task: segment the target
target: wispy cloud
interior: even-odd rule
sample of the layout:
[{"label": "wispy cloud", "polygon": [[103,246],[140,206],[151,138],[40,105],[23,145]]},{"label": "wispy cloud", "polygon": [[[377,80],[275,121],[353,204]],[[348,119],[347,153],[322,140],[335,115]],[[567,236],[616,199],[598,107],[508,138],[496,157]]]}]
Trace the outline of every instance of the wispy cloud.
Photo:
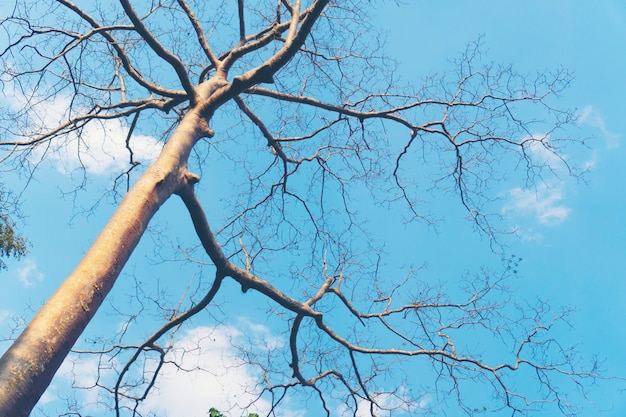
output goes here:
[{"label": "wispy cloud", "polygon": [[591,105],[587,105],[580,111],[579,118],[579,123],[588,125],[599,130],[605,139],[607,149],[614,149],[620,147],[621,135],[614,133],[609,129],[605,120],[601,113],[595,109]]},{"label": "wispy cloud", "polygon": [[[565,204],[564,184],[556,181],[548,181],[529,188],[516,187],[508,190],[504,198],[504,203],[501,209],[501,214],[507,217],[509,221],[525,225],[516,227],[518,233],[531,240],[539,240],[542,234],[536,231],[536,226],[553,226],[563,223],[573,210]],[[548,168],[552,173],[567,175],[568,171],[566,157],[557,153],[551,146],[550,137],[546,135],[534,134],[528,143],[527,151],[536,167]],[[586,167],[591,167],[591,160]]]},{"label": "wispy cloud", "polygon": [[[65,359],[54,378],[50,386],[43,395],[38,404],[43,405],[55,402],[67,397],[66,387],[68,381],[74,389],[80,389],[80,402],[83,406],[85,412],[94,411],[98,411],[97,405],[102,392],[95,386],[105,378],[112,380],[111,366],[103,365],[96,355],[88,357],[71,354]],[[111,362],[116,363],[115,358]]]},{"label": "wispy cloud", "polygon": [[[243,326],[239,329],[231,326],[223,325],[215,328],[199,327],[189,330],[181,340],[177,341],[170,351],[168,360],[176,361],[178,367],[170,366],[163,369],[156,386],[160,394],[149,397],[145,404],[146,408],[158,415],[206,415],[212,406],[233,416],[254,412],[264,415],[272,408],[266,399],[258,399],[261,387],[262,376],[259,369],[247,363],[234,347],[255,340],[268,338],[267,328],[261,325]],[[296,409],[288,410],[283,408],[280,416],[298,417],[304,415],[306,411]],[[268,349],[266,345],[260,344],[256,348]],[[253,409],[246,410],[247,405],[254,403]],[[278,343],[274,337],[270,337],[274,344]]]},{"label": "wispy cloud", "polygon": [[[129,128],[124,119],[111,119],[94,121],[86,125],[79,131],[68,134],[63,140],[59,139],[51,144],[46,151],[46,158],[59,172],[68,175],[78,168],[83,168],[89,173],[101,176],[116,172],[130,166],[130,153],[126,145]],[[162,148],[162,144],[151,136],[133,134],[128,144],[133,153],[133,160],[142,163],[147,164],[155,160]],[[67,120],[66,112],[70,104],[70,97],[60,96],[55,98],[52,102],[41,105],[38,111],[42,118],[42,126],[56,126],[61,120]],[[33,160],[42,158],[43,147],[33,153]]]},{"label": "wispy cloud", "polygon": [[[175,416],[206,416],[212,406],[230,416],[248,415],[251,411],[266,416],[271,409],[270,401],[259,397],[264,385],[262,371],[242,354],[241,347],[248,347],[259,354],[284,345],[286,340],[272,334],[267,326],[244,319],[239,319],[236,326],[220,325],[215,327],[201,326],[189,329],[167,349],[166,363],[160,370],[158,379],[146,400],[141,403],[138,410],[144,415]],[[46,406],[52,407],[67,396],[68,382],[74,387],[88,388],[75,393],[77,399],[82,404],[85,412],[95,411],[111,398],[106,391],[95,388],[96,383],[113,385],[117,378],[117,372],[124,364],[116,358],[106,361],[99,360],[97,356],[90,357],[71,355],[64,362],[45,399]],[[156,358],[147,359],[129,378],[141,381],[156,369]],[[307,410],[296,405],[291,407],[288,399],[281,401],[281,417],[304,417]],[[137,392],[141,392],[146,387],[140,384]],[[251,403],[253,408],[246,409]]]},{"label": "wispy cloud", "polygon": [[534,140],[529,142],[527,146],[527,151],[530,155],[535,165],[549,167],[553,170],[558,171],[562,171],[564,167],[563,159],[566,157],[557,153],[557,151],[551,148],[550,137],[542,134],[535,134],[531,136]]},{"label": "wispy cloud", "polygon": [[[71,134],[60,146],[55,146],[53,152],[48,151],[46,157],[61,173],[68,174],[77,169],[83,167],[87,172],[97,175],[107,175],[113,172],[118,172],[126,167],[130,167],[130,153],[126,146],[126,139],[129,128],[122,120],[116,119],[103,122],[94,122],[87,125],[79,135]],[[152,137],[144,135],[132,135],[129,144],[133,154],[133,160],[146,164],[153,162],[158,156],[163,145]]]},{"label": "wispy cloud", "polygon": [[[45,150],[45,159],[62,173],[68,175],[78,168],[84,168],[87,172],[97,175],[108,175],[130,166],[130,152],[126,145],[129,127],[125,119],[109,119],[105,120],[95,120],[78,130],[56,139],[48,144],[39,145],[30,155],[30,161],[36,163],[41,160]],[[60,94],[51,99],[31,97],[12,88],[8,83],[3,90],[5,105],[17,112],[26,107],[30,134],[35,136],[69,120],[69,112],[72,105],[71,96]],[[133,153],[133,160],[147,165],[157,158],[164,144],[150,136],[138,134],[132,134],[128,144]]]},{"label": "wispy cloud", "polygon": [[525,228],[519,227],[518,232],[530,240],[537,240],[541,239],[541,234],[535,230],[537,224],[545,226],[555,226],[564,222],[570,214],[572,209],[563,203],[564,197],[562,187],[558,186],[550,186],[546,184],[542,185],[533,189],[525,189],[518,187],[509,190],[507,199],[502,209],[502,214],[516,222],[529,225]]},{"label": "wispy cloud", "polygon": [[23,263],[20,268],[17,269],[16,273],[20,283],[26,287],[31,287],[37,283],[42,282],[45,277],[43,273],[39,271],[38,267],[36,263],[33,259],[25,259]]}]

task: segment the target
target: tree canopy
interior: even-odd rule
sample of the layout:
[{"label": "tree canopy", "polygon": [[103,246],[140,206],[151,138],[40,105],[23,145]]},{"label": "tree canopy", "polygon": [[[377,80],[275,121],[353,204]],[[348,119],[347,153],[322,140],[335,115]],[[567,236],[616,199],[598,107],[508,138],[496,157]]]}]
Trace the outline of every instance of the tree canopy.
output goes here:
[{"label": "tree canopy", "polygon": [[[157,211],[174,194],[183,202],[199,243],[182,246],[154,243],[161,257],[197,264],[198,272],[187,286],[167,288],[175,293],[146,295],[139,277],[130,311],[118,311],[121,331],[97,338],[100,348],[76,347],[79,357],[97,357],[96,403],[110,407],[118,415],[153,415],[150,399],[159,395],[160,375],[173,368],[181,372],[211,372],[211,364],[189,365],[187,357],[201,356],[218,325],[236,323],[232,314],[221,318],[219,299],[233,281],[283,337],[260,348],[252,339],[223,348],[239,358],[229,365],[254,367],[257,377],[239,408],[277,416],[289,399],[302,399],[325,415],[394,415],[439,412],[439,406],[475,415],[482,410],[520,414],[548,409],[570,414],[577,410],[571,398],[596,372],[580,367],[573,350],[560,345],[550,332],[570,311],[552,311],[546,303],[517,304],[508,286],[520,258],[505,255],[501,270],[481,270],[462,278],[460,290],[421,277],[419,254],[400,265],[390,264],[383,232],[391,224],[436,223],[442,214],[428,211],[427,195],[451,197],[495,252],[505,253],[498,239],[510,230],[495,207],[498,183],[511,180],[533,185],[560,171],[576,174],[562,149],[574,141],[564,129],[576,120],[573,112],[557,107],[557,98],[571,81],[565,69],[528,75],[486,60],[479,41],[469,43],[450,71],[415,84],[398,79],[372,19],[372,3],[320,0],[218,2],[175,0],[80,4],[59,0],[39,2],[19,1],[0,24],[8,43],[0,52],[3,67],[0,145],[2,166],[32,177],[46,160],[79,179],[79,187],[89,187],[89,178],[105,170],[113,176],[108,192],[118,208],[77,267],[0,360],[0,414],[28,415],[108,294]],[[109,154],[121,155],[126,163],[106,165],[101,162]],[[150,326],[147,334],[126,332],[137,323]],[[518,377],[535,382],[530,390],[518,387]],[[197,337],[191,342],[180,335],[187,330]],[[160,324],[144,320],[156,311]],[[207,321],[190,331],[192,320]]]}]

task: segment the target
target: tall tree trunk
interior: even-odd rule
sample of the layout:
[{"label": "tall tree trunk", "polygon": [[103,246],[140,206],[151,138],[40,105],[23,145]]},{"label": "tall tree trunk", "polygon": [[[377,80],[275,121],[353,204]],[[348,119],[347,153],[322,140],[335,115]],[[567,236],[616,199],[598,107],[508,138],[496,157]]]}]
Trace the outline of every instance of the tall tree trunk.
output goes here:
[{"label": "tall tree trunk", "polygon": [[198,178],[187,171],[187,161],[191,148],[200,138],[211,134],[206,121],[198,112],[192,110],[185,117],[165,146],[157,161],[148,169],[126,195],[109,221],[77,267],[41,309],[19,337],[0,360],[0,417],[27,417],[48,386],[58,368],[105,298],[140,239],[152,217],[163,203],[182,186],[189,182],[196,183]]}]

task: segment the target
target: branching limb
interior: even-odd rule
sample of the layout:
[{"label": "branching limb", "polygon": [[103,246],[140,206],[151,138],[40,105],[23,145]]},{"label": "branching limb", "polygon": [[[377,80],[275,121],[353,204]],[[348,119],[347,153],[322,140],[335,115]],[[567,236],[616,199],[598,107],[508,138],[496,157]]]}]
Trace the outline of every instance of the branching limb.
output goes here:
[{"label": "branching limb", "polygon": [[428,131],[433,126],[438,125],[438,122],[431,122],[427,124],[418,126],[412,124],[395,113],[423,104],[421,102],[417,102],[412,105],[380,111],[360,111],[351,109],[349,105],[343,106],[330,104],[311,97],[293,95],[276,91],[261,87],[252,87],[245,91],[246,93],[268,97],[283,101],[308,105],[339,114],[365,120],[366,119],[377,118],[386,119],[397,122],[412,130],[419,129]]},{"label": "branching limb", "polygon": [[129,371],[131,367],[139,357],[142,352],[148,349],[156,349],[161,353],[158,367],[154,372],[151,383],[147,385],[142,396],[138,398],[133,397],[139,401],[146,398],[154,383],[165,358],[165,351],[156,345],[156,342],[164,335],[172,329],[180,325],[200,312],[210,304],[219,290],[224,277],[217,274],[212,286],[204,298],[191,308],[181,314],[174,316],[170,320],[154,333],[141,345],[137,347],[135,352],[124,366],[119,375],[114,389],[115,397],[115,404],[116,416],[119,417],[120,405],[119,403],[120,389],[126,375]]},{"label": "branching limb", "polygon": [[[101,31],[102,35],[114,49],[123,66],[130,76],[138,83],[150,91],[163,96],[173,98],[185,98],[189,96],[188,91],[183,92],[174,90],[166,89],[145,79],[135,68],[132,64],[131,60],[125,51],[123,46],[119,44],[112,34],[107,31]],[[93,18],[82,9],[68,0],[59,0],[57,1],[76,14],[95,29],[100,29],[102,26]]]},{"label": "branching limb", "polygon": [[178,3],[184,11],[193,27],[200,45],[211,63],[213,67],[218,68],[220,60],[216,57],[211,48],[205,36],[201,25],[193,11],[185,0],[177,0]]},{"label": "branching limb", "polygon": [[[39,135],[22,140],[10,140],[0,141],[0,146],[30,147],[37,144],[45,142],[59,136],[72,132],[77,131],[88,123],[94,120],[109,120],[127,117],[139,113],[143,110],[153,108],[161,109],[169,106],[167,102],[154,99],[138,100],[130,102],[120,103],[112,106],[108,106],[74,117],[67,121],[58,125],[58,126]],[[125,108],[127,110],[118,111],[111,113],[100,111],[105,110],[111,110]]]},{"label": "branching limb", "polygon": [[306,305],[286,295],[268,282],[237,266],[230,262],[224,254],[221,248],[212,232],[201,204],[197,197],[193,191],[193,181],[190,181],[188,186],[183,186],[178,192],[189,212],[197,234],[206,252],[214,263],[220,274],[231,277],[241,284],[243,290],[253,289],[267,296],[282,306],[292,311],[308,316],[318,316],[319,314]]},{"label": "branching limb", "polygon": [[181,60],[165,48],[163,46],[143,23],[136,13],[128,0],[120,0],[123,8],[127,15],[133,23],[137,31],[156,54],[170,64],[174,69],[182,85],[193,105],[196,101],[194,89],[185,67]]},{"label": "branching limb", "polygon": [[[316,0],[305,10],[300,13],[300,0],[297,0],[288,26],[283,26],[286,24],[275,25],[270,33],[257,42],[258,45],[248,44],[233,50],[230,59],[236,59],[237,56],[244,53],[244,49],[257,49],[264,43],[269,43],[275,34],[279,33],[279,31],[288,28],[288,32],[287,39],[284,43],[281,49],[259,66],[244,73],[236,77],[233,81],[237,86],[237,93],[242,92],[255,84],[262,82],[269,83],[273,83],[273,75],[289,61],[293,58],[308,37],[313,26],[329,2],[329,0]],[[225,62],[225,67],[229,66]]]},{"label": "branching limb", "polygon": [[298,162],[290,158],[285,154],[279,141],[274,138],[272,134],[259,117],[248,107],[240,96],[235,97],[235,101],[239,107],[259,129],[263,136],[267,141],[267,145],[271,147],[276,154],[282,159],[285,165],[285,175],[287,170],[286,165],[288,163],[296,163]]}]

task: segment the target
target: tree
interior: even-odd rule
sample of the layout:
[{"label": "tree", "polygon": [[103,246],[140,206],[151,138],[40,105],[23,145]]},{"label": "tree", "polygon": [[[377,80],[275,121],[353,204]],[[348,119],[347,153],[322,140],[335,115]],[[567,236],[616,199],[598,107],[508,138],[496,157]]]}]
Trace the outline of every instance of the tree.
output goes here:
[{"label": "tree", "polygon": [[28,244],[25,238],[15,230],[16,225],[12,218],[16,211],[11,207],[16,205],[9,201],[10,196],[4,189],[0,187],[0,270],[7,268],[2,258],[19,258],[27,254],[28,250]]},{"label": "tree", "polygon": [[[0,415],[28,416],[63,361],[104,300],[158,209],[174,194],[183,200],[214,276],[202,299],[188,299],[188,309],[173,308],[161,327],[140,344],[114,343],[96,354],[131,352],[110,391],[117,416],[125,409],[136,415],[156,383],[159,371],[171,361],[171,347],[163,337],[208,308],[227,280],[237,281],[244,293],[259,293],[273,304],[270,316],[286,318],[288,345],[262,363],[250,350],[245,354],[264,371],[264,384],[258,395],[271,398],[272,412],[290,393],[311,392],[328,415],[338,396],[347,408],[367,410],[370,414],[395,409],[416,412],[424,410],[423,396],[381,383],[399,361],[428,359],[436,371],[434,388],[453,393],[468,415],[475,411],[461,392],[466,380],[484,381],[501,406],[515,413],[550,403],[567,414],[572,410],[560,382],[578,383],[594,374],[577,370],[570,351],[559,347],[547,331],[563,314],[553,315],[544,304],[519,312],[506,301],[506,280],[513,270],[508,263],[501,272],[483,272],[467,282],[465,299],[414,279],[410,269],[400,280],[385,272],[385,255],[357,209],[363,200],[381,209],[403,207],[409,222],[435,220],[423,211],[415,181],[455,193],[472,223],[498,247],[498,217],[489,213],[492,187],[512,165],[526,167],[526,180],[533,183],[554,169],[541,156],[548,153],[570,170],[559,148],[569,140],[558,136],[574,115],[554,107],[552,100],[569,84],[568,72],[545,73],[531,79],[507,66],[481,64],[480,43],[469,44],[451,77],[431,77],[417,90],[394,79],[394,65],[371,35],[373,29],[364,4],[324,0],[211,2],[175,0],[133,5],[129,2],[79,6],[67,0],[52,2],[18,2],[1,24],[9,43],[2,51],[5,108],[0,146],[6,152],[2,163],[30,172],[55,151],[86,148],[89,130],[115,120],[127,127],[125,142],[129,162],[116,181],[117,191],[125,178],[129,187],[114,214],[77,267],[34,318],[0,360]],[[189,168],[201,169],[211,150],[232,161],[239,174],[229,217],[215,230],[195,189],[201,178]],[[134,158],[140,131],[143,135],[159,133],[165,143],[157,158],[130,187],[142,165]],[[478,333],[490,342],[499,340],[507,353],[484,357],[467,347],[467,339]],[[515,390],[514,374],[529,371],[536,376],[538,395]],[[138,383],[129,382],[129,370],[153,354],[158,362]],[[41,107],[50,101],[65,106],[57,115],[41,111]],[[210,126],[216,120],[228,120],[232,126],[215,132]]]}]

